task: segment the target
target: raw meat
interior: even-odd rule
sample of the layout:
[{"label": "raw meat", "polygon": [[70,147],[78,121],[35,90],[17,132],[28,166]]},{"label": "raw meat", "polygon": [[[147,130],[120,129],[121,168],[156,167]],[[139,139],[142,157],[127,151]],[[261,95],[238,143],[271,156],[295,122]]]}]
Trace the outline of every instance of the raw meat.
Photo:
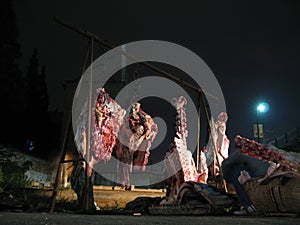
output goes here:
[{"label": "raw meat", "polygon": [[116,152],[117,158],[124,163],[119,166],[122,167],[122,171],[120,171],[121,180],[123,180],[122,185],[127,188],[130,184],[129,177],[129,170],[131,173],[133,169],[140,170],[144,171],[148,163],[148,159],[150,152],[151,145],[155,138],[158,131],[158,127],[154,122],[150,115],[149,115],[142,110],[140,103],[134,103],[130,112],[129,116],[124,121],[121,127],[120,132],[119,139],[116,146]]},{"label": "raw meat", "polygon": [[[177,129],[176,135],[174,138],[174,142],[170,145],[165,157],[165,166],[167,171],[170,175],[171,189],[170,193],[168,197],[172,197],[177,195],[180,188],[184,182],[189,181],[193,181],[198,182],[203,180],[203,176],[206,177],[207,171],[205,169],[200,174],[198,173],[193,159],[192,154],[187,148],[187,144],[186,139],[188,135],[186,128],[186,114],[184,106],[187,102],[185,98],[182,95],[181,97],[173,99],[172,103],[175,108],[177,112],[176,131]],[[205,180],[206,183],[206,178],[204,178]]]},{"label": "raw meat", "polygon": [[242,153],[262,160],[268,161],[273,163],[269,169],[268,174],[265,175],[268,177],[283,175],[296,176],[300,176],[300,163],[299,154],[294,153],[285,151],[269,145],[259,143],[255,141],[244,138],[238,135],[234,141],[234,147],[239,148]]}]

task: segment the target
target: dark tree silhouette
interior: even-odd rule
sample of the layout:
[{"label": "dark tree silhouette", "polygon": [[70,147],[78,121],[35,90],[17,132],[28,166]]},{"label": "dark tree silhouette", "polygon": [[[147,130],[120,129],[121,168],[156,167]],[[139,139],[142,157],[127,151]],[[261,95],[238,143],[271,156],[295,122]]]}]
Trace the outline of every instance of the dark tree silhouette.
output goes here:
[{"label": "dark tree silhouette", "polygon": [[39,99],[38,92],[39,87],[38,86],[38,66],[39,68],[37,54],[37,49],[34,49],[33,53],[30,60],[26,76],[27,84],[27,99],[28,97],[27,110],[29,114],[30,112],[33,117],[37,116],[33,114],[39,113],[37,111],[39,107],[38,106]]},{"label": "dark tree silhouette", "polygon": [[43,66],[40,74],[38,78],[38,84],[40,96],[39,103],[40,101],[40,105],[39,107],[42,113],[47,113],[48,111],[49,101],[48,90],[46,82],[46,71],[45,66]]},{"label": "dark tree silhouette", "polygon": [[13,79],[14,78],[19,78],[20,74],[18,67],[18,60],[20,56],[20,46],[17,40],[18,34],[16,23],[16,17],[12,7],[12,0],[5,0],[1,2],[0,12],[0,18],[1,30],[4,31],[0,36],[1,50],[1,76],[7,78]]},{"label": "dark tree silhouette", "polygon": [[12,0],[2,0],[0,10],[0,23],[1,31],[0,40],[0,91],[1,117],[0,143],[4,143],[12,145],[20,149],[25,150],[32,149],[32,143],[35,142],[35,146],[34,150],[51,151],[59,145],[61,125],[61,121],[55,117],[60,114],[51,112],[49,117],[48,107],[49,103],[46,81],[46,70],[44,66],[39,70],[38,53],[37,49],[34,50],[28,65],[26,76],[24,78],[19,68],[20,49],[20,45],[18,41],[18,32],[15,13],[13,7]]},{"label": "dark tree silhouette", "polygon": [[39,73],[38,52],[35,48],[30,59],[26,76],[27,84],[27,112],[28,123],[27,124],[27,135],[30,140],[36,142],[37,146],[37,151],[40,151],[41,149],[46,147],[47,137],[48,133],[47,128],[49,125],[48,114],[48,107],[49,101],[46,82],[46,73],[45,66],[42,67],[41,73]]},{"label": "dark tree silhouette", "polygon": [[33,115],[34,117],[43,115],[47,114],[48,109],[49,99],[47,90],[45,66],[43,66],[40,75],[38,71],[39,71],[38,55],[37,49],[34,49],[33,53],[30,60],[27,73],[27,96],[28,98],[27,111]]},{"label": "dark tree silhouette", "polygon": [[18,37],[18,32],[16,24],[16,17],[12,5],[12,0],[1,0],[0,15],[0,25],[2,31],[0,37],[0,96],[2,121],[0,135],[0,141],[4,142],[8,142],[12,144],[16,144],[16,142],[22,134],[22,126],[20,126],[20,120],[25,110],[26,98],[24,93],[25,89],[25,82],[19,69],[18,63],[20,55],[20,46],[17,39]]}]

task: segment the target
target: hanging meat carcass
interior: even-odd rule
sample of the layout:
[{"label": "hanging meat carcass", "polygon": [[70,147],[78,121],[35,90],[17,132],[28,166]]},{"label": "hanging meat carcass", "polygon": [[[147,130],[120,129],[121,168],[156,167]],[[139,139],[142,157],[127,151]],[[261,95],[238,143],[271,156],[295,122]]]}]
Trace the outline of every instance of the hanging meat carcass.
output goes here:
[{"label": "hanging meat carcass", "polygon": [[[96,163],[100,161],[108,162],[111,158],[113,150],[114,152],[115,150],[117,159],[123,162],[120,166],[118,171],[122,185],[127,187],[130,186],[129,175],[133,167],[144,171],[148,162],[148,158],[150,154],[150,150],[151,144],[154,140],[158,131],[158,127],[154,122],[150,115],[149,115],[141,109],[140,103],[134,103],[128,117],[125,118],[126,112],[122,107],[109,96],[107,92],[102,88],[97,90],[97,97],[94,108],[92,110],[91,135],[91,159],[89,163],[91,171]],[[86,131],[87,111],[86,106],[82,113],[77,126],[77,132],[75,138],[79,152],[84,158],[86,155]]]},{"label": "hanging meat carcass", "polygon": [[198,174],[192,154],[187,148],[187,144],[186,139],[188,135],[188,131],[186,129],[186,114],[184,106],[187,102],[185,98],[182,95],[181,97],[173,99],[172,103],[175,108],[177,112],[176,121],[176,135],[174,138],[174,142],[170,145],[165,157],[166,167],[167,172],[171,175],[171,188],[170,193],[168,197],[172,197],[177,195],[180,188],[184,182],[190,181],[199,182],[201,181],[205,183],[207,176],[207,167],[203,159],[202,166],[202,172]]},{"label": "hanging meat carcass", "polygon": [[227,113],[223,112],[221,112],[218,116],[216,122],[213,117],[212,119],[211,117],[210,126],[210,139],[208,145],[206,154],[207,164],[209,166],[211,174],[215,177],[221,173],[221,167],[223,160],[227,158],[228,156],[228,151],[230,142],[225,132],[226,132],[226,123],[228,119],[228,117]]},{"label": "hanging meat carcass", "polygon": [[[97,90],[97,96],[96,100],[92,109],[91,134],[90,148],[91,150],[91,157],[89,162],[90,168],[90,174],[95,164],[101,161],[108,162],[111,157],[114,146],[115,147],[120,127],[123,122],[126,111],[113,100],[103,88]],[[75,137],[75,141],[77,145],[77,149],[82,157],[86,158],[86,151],[87,131],[86,133],[87,125],[87,111],[87,104],[85,104],[77,124],[77,131]]]},{"label": "hanging meat carcass", "polygon": [[250,140],[237,135],[234,141],[234,146],[240,150],[244,154],[263,160],[271,162],[273,165],[269,169],[268,173],[265,178],[260,181],[268,178],[281,175],[290,176],[300,176],[300,161],[299,154],[294,153],[285,151],[269,145],[259,143],[253,140]]},{"label": "hanging meat carcass", "polygon": [[119,171],[122,182],[122,186],[126,188],[130,186],[129,176],[129,172],[132,172],[133,169],[140,170],[144,171],[148,162],[148,158],[150,154],[151,145],[157,135],[158,129],[151,116],[144,112],[141,108],[141,104],[136,102],[132,106],[129,116],[125,119],[121,127],[118,142],[116,146],[116,154],[118,159],[123,163],[119,166],[123,169]]},{"label": "hanging meat carcass", "polygon": [[96,162],[101,161],[107,162],[111,157],[112,152],[115,145],[116,145],[118,133],[123,122],[126,111],[119,106],[103,89],[99,89],[98,96],[95,105],[95,109],[93,114],[92,125],[92,144],[91,148],[93,157]]},{"label": "hanging meat carcass", "polygon": [[[116,143],[119,128],[123,121],[126,111],[119,106],[103,89],[97,89],[97,98],[91,111],[90,141],[90,148],[87,147],[88,136],[87,133],[89,127],[88,124],[88,112],[87,101],[84,105],[80,115],[77,121],[77,128],[75,134],[75,142],[81,159],[85,158],[85,159],[89,164],[89,171],[85,170],[87,165],[81,160],[75,164],[71,179],[72,186],[78,197],[79,203],[82,207],[86,202],[84,199],[87,194],[88,198],[88,208],[93,211],[95,208],[93,196],[93,186],[91,176],[94,165],[100,161],[106,162],[110,160],[113,149]],[[88,148],[91,152],[86,152]],[[90,154],[90,159],[86,158]],[[88,180],[86,174],[88,172]]]}]

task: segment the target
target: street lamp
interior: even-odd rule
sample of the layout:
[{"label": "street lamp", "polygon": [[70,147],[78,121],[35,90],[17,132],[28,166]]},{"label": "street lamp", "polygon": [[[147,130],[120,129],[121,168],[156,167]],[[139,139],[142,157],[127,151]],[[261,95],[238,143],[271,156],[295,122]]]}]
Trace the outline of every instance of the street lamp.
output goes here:
[{"label": "street lamp", "polygon": [[258,143],[260,139],[260,130],[262,134],[261,137],[262,139],[263,137],[263,128],[262,124],[259,124],[259,119],[258,121],[259,115],[259,113],[264,113],[268,111],[269,109],[269,105],[267,103],[263,102],[264,103],[259,103],[256,108],[256,122],[257,138]]}]

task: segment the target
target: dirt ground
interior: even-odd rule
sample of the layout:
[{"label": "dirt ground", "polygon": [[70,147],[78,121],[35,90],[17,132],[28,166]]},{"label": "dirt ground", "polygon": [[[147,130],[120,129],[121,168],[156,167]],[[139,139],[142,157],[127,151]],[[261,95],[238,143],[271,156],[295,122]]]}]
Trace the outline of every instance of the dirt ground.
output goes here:
[{"label": "dirt ground", "polygon": [[130,191],[121,190],[121,188],[117,187],[113,188],[109,186],[103,187],[105,186],[94,186],[94,200],[99,208],[125,208],[126,204],[131,201],[132,201],[138,197],[143,197],[141,196],[150,197],[165,197],[166,193],[164,190],[160,189],[147,189],[137,188]]}]

